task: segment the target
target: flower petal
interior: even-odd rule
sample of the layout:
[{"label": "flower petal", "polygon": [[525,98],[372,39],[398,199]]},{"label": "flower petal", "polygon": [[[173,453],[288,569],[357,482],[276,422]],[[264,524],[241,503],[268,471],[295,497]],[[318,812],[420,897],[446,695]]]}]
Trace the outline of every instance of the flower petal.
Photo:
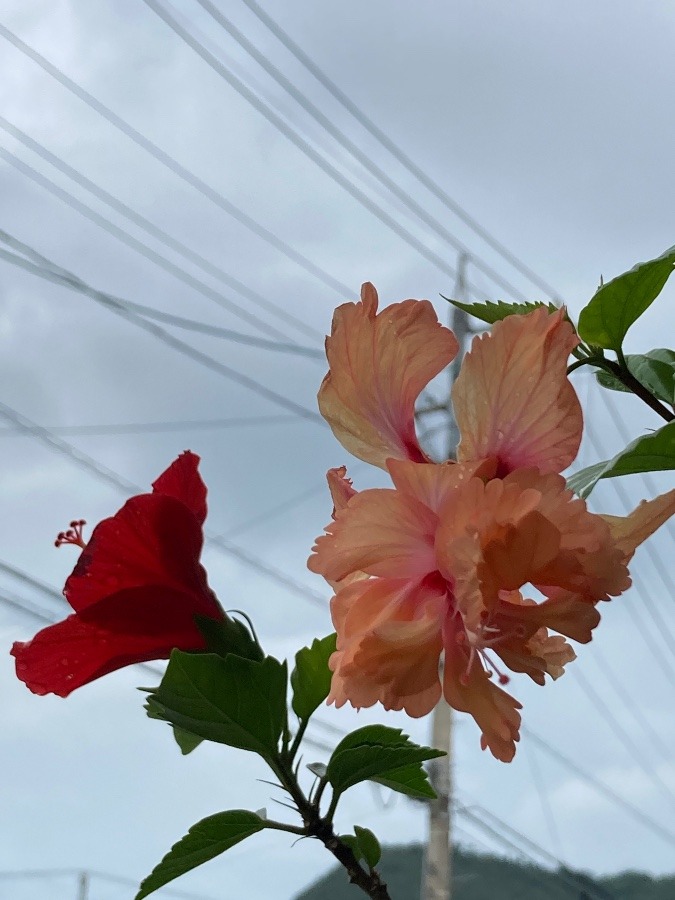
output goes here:
[{"label": "flower petal", "polygon": [[336,512],[345,508],[350,500],[357,492],[353,487],[351,479],[346,477],[347,468],[344,466],[328,470],[327,475],[328,485],[334,505],[333,518]]},{"label": "flower petal", "polygon": [[675,489],[649,501],[643,501],[627,516],[619,516],[601,515],[600,517],[609,525],[610,531],[618,547],[624,555],[626,562],[630,560],[638,546],[642,543],[675,513]]},{"label": "flower petal", "polygon": [[174,498],[178,500],[191,510],[200,525],[204,523],[207,513],[207,505],[206,501],[207,489],[198,472],[200,457],[190,451],[185,451],[154,481],[152,486],[155,493]]},{"label": "flower petal", "polygon": [[569,491],[562,476],[551,474],[543,476],[531,469],[512,473],[503,481],[507,485],[518,485],[522,491],[536,489],[541,497],[536,509],[560,532],[560,553],[548,563],[531,572],[530,581],[544,593],[549,594],[546,586],[554,586],[584,595],[588,599],[595,601],[619,595],[631,585],[626,565],[627,559],[618,547],[604,518],[589,511],[585,502]]},{"label": "flower petal", "polygon": [[430,301],[408,300],[394,304],[377,313],[378,298],[373,284],[365,283],[361,289],[361,302],[344,304],[335,310],[331,335],[325,342],[329,369],[319,391],[319,408],[337,438],[347,450],[362,460],[384,468],[387,458],[410,459],[418,462],[428,460],[418,442],[415,430],[414,409],[417,398],[426,385],[457,355],[458,343],[451,331],[440,324]]},{"label": "flower petal", "polygon": [[195,623],[190,597],[162,586],[128,589],[108,597],[82,613],[69,616],[66,620],[44,629],[28,642],[16,642],[11,651],[16,660],[16,674],[32,692],[41,695],[52,693],[64,697],[76,689],[110,672],[131,664],[156,659],[167,659],[175,646],[187,651],[205,649],[205,642]]},{"label": "flower petal", "polygon": [[446,500],[460,487],[473,477],[487,478],[494,476],[494,463],[490,460],[459,464],[450,461],[444,464],[430,463],[418,463],[389,459],[387,463],[387,468],[396,487],[400,492],[414,498],[436,513],[444,506]]},{"label": "flower petal", "polygon": [[520,628],[528,639],[541,627],[553,630],[580,643],[588,643],[592,637],[592,631],[600,621],[600,615],[594,603],[590,602],[571,592],[560,591],[557,595],[542,602],[520,606],[500,601],[491,618],[491,623],[503,633],[508,633],[515,625]]},{"label": "flower petal", "polygon": [[448,617],[444,637],[445,653],[444,660],[443,693],[448,704],[458,711],[471,713],[482,732],[481,745],[484,749],[489,748],[494,757],[505,762],[510,762],[514,757],[519,734],[521,717],[518,711],[523,706],[509,694],[494,684],[476,656],[470,661],[469,653],[464,644],[458,643],[458,636],[463,633],[458,617]]},{"label": "flower petal", "polygon": [[563,310],[550,314],[546,308],[539,308],[524,316],[510,316],[494,325],[491,333],[474,339],[471,350],[465,357],[452,392],[453,403],[461,438],[457,457],[459,461],[495,457],[498,461],[498,474],[503,475],[520,467],[534,466],[541,472],[561,472],[575,459],[580,444],[583,420],[579,401],[566,375],[567,358],[579,341]]},{"label": "flower petal", "polygon": [[94,530],[65,586],[64,594],[75,612],[81,612],[110,597],[128,589],[161,586],[163,590],[189,597],[187,604],[191,613],[221,618],[223,614],[206,580],[206,575],[199,561],[203,538],[201,528],[193,513],[179,500],[159,494],[147,494],[131,498],[115,516],[102,521]]},{"label": "flower petal", "polygon": [[327,534],[318,538],[308,561],[310,570],[323,576],[331,582],[337,582],[357,572],[396,578],[410,578],[423,576],[436,568],[433,546],[437,518],[429,509],[413,498],[389,489],[372,489],[356,493],[342,510],[336,511],[335,518],[325,529]]},{"label": "flower petal", "polygon": [[441,630],[447,607],[445,586],[433,579],[418,582],[396,579],[375,578],[351,584],[337,593],[330,607],[337,632],[337,652],[331,657],[330,666],[334,673],[328,701],[340,706],[347,702],[358,708],[371,706],[380,701],[386,709],[404,709],[410,716],[419,717],[431,711],[442,695],[438,667],[442,643]]}]

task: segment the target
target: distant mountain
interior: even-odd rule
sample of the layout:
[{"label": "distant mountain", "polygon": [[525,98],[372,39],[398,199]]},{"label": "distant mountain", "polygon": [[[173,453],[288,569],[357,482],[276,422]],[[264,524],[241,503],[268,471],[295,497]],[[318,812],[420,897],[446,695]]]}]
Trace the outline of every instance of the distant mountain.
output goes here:
[{"label": "distant mountain", "polygon": [[[563,869],[554,871],[493,856],[474,853],[459,849],[454,854],[454,885],[453,900],[675,900],[675,875],[662,878],[653,878],[643,874],[630,872],[610,877],[592,878],[586,874]],[[387,883],[393,900],[419,900],[422,857],[421,846],[392,846],[383,848],[383,857],[378,869]],[[344,869],[337,867],[294,900],[355,900],[366,895],[349,883]]]}]

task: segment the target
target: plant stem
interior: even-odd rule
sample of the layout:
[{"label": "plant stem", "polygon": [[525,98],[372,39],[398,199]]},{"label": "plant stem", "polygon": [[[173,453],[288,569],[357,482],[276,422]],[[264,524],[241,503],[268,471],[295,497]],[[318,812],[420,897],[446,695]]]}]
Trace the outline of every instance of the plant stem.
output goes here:
[{"label": "plant stem", "polygon": [[316,801],[310,802],[302,791],[292,770],[285,763],[277,760],[278,772],[283,785],[291,796],[303,820],[304,826],[302,834],[319,839],[347,871],[351,883],[358,887],[373,900],[391,900],[386,886],[375,869],[366,870],[359,863],[350,847],[343,843],[335,833],[332,823],[328,818],[321,816]]},{"label": "plant stem", "polygon": [[664,405],[646,388],[635,378],[625,365],[624,359],[624,365],[605,358],[592,357],[585,359],[581,359],[567,367],[567,375],[584,365],[591,365],[609,372],[660,416],[668,422],[675,420],[675,414]]},{"label": "plant stem", "polygon": [[301,720],[298,730],[294,737],[288,756],[291,762],[292,762],[298,750],[305,731],[309,721],[309,719]]},{"label": "plant stem", "polygon": [[653,410],[664,419],[669,422],[675,420],[675,414],[669,410],[646,388],[632,375],[628,368],[622,353],[619,359],[623,362],[618,363],[608,360],[604,360],[604,367],[613,374],[627,387]]}]

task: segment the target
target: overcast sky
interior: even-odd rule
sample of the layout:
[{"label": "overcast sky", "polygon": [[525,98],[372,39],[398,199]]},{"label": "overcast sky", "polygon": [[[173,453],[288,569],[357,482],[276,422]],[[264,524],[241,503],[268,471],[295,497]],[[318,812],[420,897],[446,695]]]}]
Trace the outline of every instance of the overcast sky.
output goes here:
[{"label": "overcast sky", "polygon": [[[216,203],[177,176],[0,36],[0,229],[101,292],[249,335],[320,350],[336,303],[356,297],[361,281],[374,281],[384,302],[427,296],[447,315],[440,293],[453,293],[458,241],[472,254],[467,273],[476,297],[509,298],[485,267],[532,300],[545,295],[416,180],[300,65],[241,0],[215,3],[296,88],[441,226],[434,232],[349,155],[193,0],[164,7],[337,173],[381,211],[368,210],[237,93],[141,0],[1,0],[0,23],[216,193]],[[468,214],[552,287],[575,315],[599,283],[674,244],[672,172],[675,126],[671,110],[675,13],[669,4],[550,2],[343,0],[340,4],[260,0],[262,6],[358,107]],[[185,448],[199,453],[210,494],[208,532],[235,542],[228,550],[206,549],[204,562],[223,605],[247,610],[269,652],[286,655],[330,629],[327,586],[304,568],[310,547],[331,514],[323,477],[328,467],[348,463],[358,489],[384,483],[382,474],[350,459],[315,415],[322,361],[166,328],[170,334],[282,397],[276,400],[188,358],[86,296],[47,282],[0,259],[0,403],[49,429],[172,423],[172,430],[86,434],[59,432],[62,439],[124,479],[145,487]],[[118,672],[63,699],[34,697],[14,677],[8,647],[40,627],[28,613],[1,603],[0,870],[88,868],[140,880],[195,820],[224,808],[267,806],[279,817],[257,759],[211,744],[182,759],[167,729],[146,718],[136,688],[153,677],[138,668]],[[667,751],[675,739],[673,633],[672,526],[639,551],[632,572],[641,588],[606,606],[596,638],[560,682],[541,688],[513,678],[527,728],[660,826],[675,831],[675,764]],[[671,872],[674,840],[650,831],[524,734],[515,763],[506,766],[480,752],[474,721],[456,717],[454,775],[459,802],[481,805],[569,865],[602,874],[624,869]],[[127,495],[31,436],[0,430],[1,560],[60,590],[76,559],[73,548],[53,549],[53,537],[74,517],[93,523],[117,510]],[[173,885],[209,897],[289,900],[331,864],[323,847],[264,832]],[[613,454],[629,439],[661,422],[629,397],[602,397],[588,375],[574,377],[593,430],[574,469]],[[368,826],[384,841],[412,842],[424,839],[424,811],[364,785],[346,797],[338,827]],[[6,130],[5,121],[193,252],[191,261],[96,198]],[[187,282],[145,257],[10,164],[8,152],[182,271]],[[612,513],[670,486],[669,477],[634,478],[598,486],[592,507]],[[672,344],[674,289],[671,285],[629,337],[631,351]],[[402,727],[424,742],[430,725],[391,713],[324,709],[317,718],[342,731],[375,720]],[[64,606],[0,571],[0,597],[61,616]],[[0,898],[34,898],[36,881],[0,878]],[[460,817],[457,836],[465,845],[505,850]],[[632,752],[589,700],[577,671],[634,745]],[[224,211],[223,202],[241,210],[272,237],[265,240]],[[94,879],[89,900],[133,895]],[[50,880],[49,897],[75,897],[73,879]],[[309,733],[319,743],[337,739],[318,724]]]}]

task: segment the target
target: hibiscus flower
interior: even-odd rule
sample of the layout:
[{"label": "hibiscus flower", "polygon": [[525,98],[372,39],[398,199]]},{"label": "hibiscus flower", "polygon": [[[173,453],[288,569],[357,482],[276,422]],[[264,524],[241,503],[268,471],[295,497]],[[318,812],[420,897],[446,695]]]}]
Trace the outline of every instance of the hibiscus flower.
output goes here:
[{"label": "hibiscus flower", "polygon": [[579,401],[566,374],[567,358],[579,340],[563,312],[542,308],[498,322],[489,334],[475,339],[453,388],[452,397],[460,438],[456,461],[431,462],[415,433],[415,403],[421,391],[455,356],[459,347],[451,331],[440,324],[429,301],[406,300],[378,311],[374,286],[365,284],[360,303],[346,303],[336,310],[331,334],[326,343],[329,371],[319,391],[319,407],[341,444],[359,458],[388,470],[394,488],[355,491],[343,468],[328,472],[335,517],[315,543],[308,567],[326,578],[335,590],[331,608],[338,646],[329,663],[333,674],[329,702],[367,708],[378,702],[417,717],[429,713],[442,697],[455,709],[471,713],[482,731],[481,744],[500,760],[511,761],[519,735],[521,704],[502,688],[510,680],[503,668],[527,674],[538,684],[560,676],[576,655],[565,638],[587,643],[599,619],[598,602],[620,594],[630,586],[627,564],[638,545],[675,511],[675,490],[641,505],[626,518],[595,515],[568,488],[560,472],[574,460],[581,440],[582,416]]},{"label": "hibiscus flower", "polygon": [[65,584],[64,594],[74,613],[63,621],[40,631],[31,641],[14,643],[11,653],[16,659],[16,675],[36,694],[52,693],[65,697],[75,689],[121,667],[150,660],[168,658],[173,648],[198,651],[206,649],[206,642],[197,624],[197,616],[222,622],[226,617],[207,581],[205,572],[199,561],[203,543],[202,526],[206,516],[206,488],[198,472],[199,456],[185,451],[153,484],[153,492],[130,498],[116,514],[97,525],[86,544],[82,535],[83,520],[71,523],[71,528],[57,537],[57,545],[70,542],[83,548],[75,567]]}]

